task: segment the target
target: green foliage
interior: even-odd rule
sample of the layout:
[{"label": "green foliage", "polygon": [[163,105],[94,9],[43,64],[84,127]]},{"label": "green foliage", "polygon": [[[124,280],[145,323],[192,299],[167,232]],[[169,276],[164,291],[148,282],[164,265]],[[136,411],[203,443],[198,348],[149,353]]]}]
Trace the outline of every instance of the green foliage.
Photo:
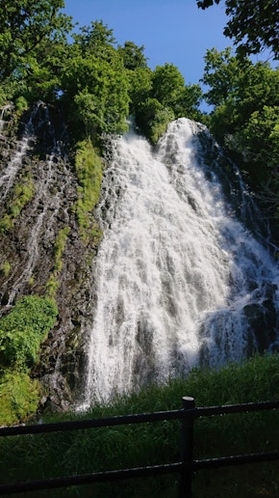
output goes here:
[{"label": "green foliage", "polygon": [[[256,54],[267,48],[273,51],[274,59],[278,58],[279,54],[278,34],[279,30],[279,5],[278,0],[256,0],[252,1],[234,0],[225,0],[226,14],[230,19],[224,29],[224,35],[233,39],[239,54],[243,55],[252,54]],[[197,6],[203,9],[213,5],[213,3],[219,4],[221,0],[197,0]]]},{"label": "green foliage", "polygon": [[35,413],[37,409],[41,392],[40,386],[38,381],[32,379],[25,373],[11,370],[7,370],[4,375],[0,379],[0,426],[5,425],[11,425],[16,423],[26,421],[26,419]]},{"label": "green foliage", "polygon": [[130,114],[136,115],[139,107],[142,103],[148,99],[151,93],[152,85],[152,72],[150,68],[139,67],[134,70],[127,70],[127,75],[129,83],[129,87],[128,91],[130,100]]},{"label": "green foliage", "polygon": [[[71,19],[60,12],[64,4],[62,0],[37,0],[31,4],[28,0],[21,2],[16,1],[14,7],[8,8],[0,16],[0,29],[3,25],[3,32],[0,36],[0,46],[5,54],[4,61],[0,70],[0,103],[17,99],[17,108],[19,113],[26,109],[26,105],[40,99],[53,103],[59,102],[62,106],[66,116],[68,126],[76,142],[89,138],[96,144],[107,134],[121,134],[127,131],[127,118],[131,113],[140,124],[143,120],[143,103],[148,110],[150,99],[156,99],[164,109],[158,109],[152,123],[146,125],[150,129],[149,138],[154,144],[166,128],[167,120],[183,116],[201,120],[202,116],[198,109],[202,94],[199,85],[185,85],[183,76],[173,64],[160,65],[153,71],[148,68],[143,46],[138,46],[131,41],[126,41],[123,46],[117,46],[113,33],[102,21],[96,21],[72,34],[71,43],[67,37],[72,28]],[[7,230],[14,224],[11,216],[1,222],[1,231]],[[11,29],[14,24],[15,28],[13,35]]]},{"label": "green foliage", "polygon": [[[205,62],[203,81],[205,85],[209,86],[209,90],[205,94],[205,99],[208,104],[216,106],[226,102],[231,95],[234,96],[234,90],[238,80],[244,69],[244,64],[240,62],[238,58],[232,56],[232,52],[230,48],[227,48],[220,52],[214,48],[215,49],[207,50],[204,58]],[[251,63],[247,60],[247,64],[251,67]]]},{"label": "green foliage", "polygon": [[11,218],[12,217],[7,214],[5,214],[3,218],[0,221],[0,233],[6,232],[10,230],[13,226],[13,222]]},{"label": "green foliage", "polygon": [[126,41],[123,47],[119,46],[118,50],[122,57],[125,68],[129,70],[134,71],[140,68],[147,68],[147,60],[144,54],[144,46],[139,47],[131,41]]},{"label": "green foliage", "polygon": [[147,138],[155,145],[160,137],[166,131],[168,124],[175,118],[174,113],[171,108],[164,107],[158,100],[153,98],[150,98],[138,106],[137,115],[137,124],[141,129]]},{"label": "green foliage", "polygon": [[[84,134],[96,141],[96,136],[105,133],[121,133],[127,130],[126,118],[128,114],[128,80],[121,55],[117,49],[113,47],[112,31],[107,29],[101,22],[95,22],[89,27],[81,28],[81,33],[74,36],[75,41],[69,52],[69,56],[64,65],[62,80],[63,94],[63,100],[67,105],[67,113],[70,120],[74,118],[75,122],[72,121],[72,125],[75,129],[76,136],[84,138]],[[83,135],[79,132],[83,128]]]},{"label": "green foliage", "polygon": [[78,199],[76,209],[81,235],[84,241],[95,239],[95,242],[98,242],[101,236],[101,232],[98,228],[93,216],[93,211],[99,199],[102,180],[103,163],[101,158],[96,149],[89,138],[77,144],[75,163],[75,167],[79,184],[78,191]]},{"label": "green foliage", "polygon": [[19,115],[21,114],[28,109],[28,103],[25,97],[23,96],[19,96],[15,101],[15,107],[16,111]]},{"label": "green foliage", "polygon": [[278,201],[279,186],[277,177],[278,151],[279,101],[279,69],[272,69],[268,63],[258,62],[254,64],[248,59],[243,60],[231,55],[230,49],[220,52],[214,49],[207,52],[205,58],[205,70],[203,82],[208,85],[209,89],[205,96],[208,103],[214,105],[209,124],[211,130],[219,142],[224,143],[228,151],[242,163],[242,168],[249,172],[247,179],[252,187],[267,205],[271,204],[271,217],[275,215],[276,205]]},{"label": "green foliage", "polygon": [[177,67],[172,64],[166,64],[162,66],[157,66],[153,72],[152,77],[152,97],[156,99],[164,106],[172,108],[175,113],[177,102],[184,89],[184,79]]},{"label": "green foliage", "polygon": [[84,26],[80,28],[80,32],[73,35],[75,41],[77,46],[81,48],[81,49],[84,54],[88,51],[92,53],[105,54],[107,47],[112,47],[115,43],[115,39],[113,34],[113,30],[108,28],[109,27],[102,22],[104,21],[95,21],[91,22],[90,26]]},{"label": "green foliage", "polygon": [[266,172],[269,178],[272,171],[276,170],[278,164],[279,150],[279,121],[278,106],[264,106],[259,110],[252,112],[248,120],[243,127],[241,131],[235,134],[235,148],[240,152],[244,153],[246,159],[260,164],[266,163],[268,169]]},{"label": "green foliage", "polygon": [[32,72],[32,66],[30,57],[42,41],[46,38],[54,39],[60,36],[71,27],[70,19],[64,14],[60,13],[60,9],[64,7],[64,0],[38,0],[30,2],[29,0],[15,0],[11,2],[4,0],[1,5],[0,20],[0,50],[2,57],[0,72],[0,77],[4,79],[13,77],[18,80],[25,75],[26,71]]},{"label": "green foliage", "polygon": [[32,198],[34,194],[35,189],[33,181],[31,177],[27,176],[22,183],[15,185],[12,203],[9,207],[9,212],[12,218],[16,218],[20,213],[23,208]]},{"label": "green foliage", "polygon": [[27,371],[37,360],[41,343],[46,339],[49,331],[55,324],[57,313],[57,308],[54,302],[50,299],[37,296],[26,296],[16,303],[16,304],[9,314],[0,319],[0,365],[13,367],[16,371]]},{"label": "green foliage", "polygon": [[40,296],[26,296],[16,303],[12,310],[0,320],[0,425],[8,425],[17,423],[24,420],[36,412],[41,394],[41,390],[39,382],[30,378],[29,374],[29,370],[37,361],[41,344],[47,337],[49,330],[54,326],[58,312],[57,307],[54,301],[48,298],[39,297]]},{"label": "green foliage", "polygon": [[28,70],[22,76],[22,80],[24,83],[24,88],[21,90],[30,104],[40,100],[47,102],[55,103],[58,98],[59,92],[63,90],[61,86],[61,79],[64,67],[64,63],[67,59],[69,50],[69,46],[64,38],[60,40],[46,38],[41,41],[34,51],[29,57],[29,63],[32,68],[32,72]]},{"label": "green foliage", "polygon": [[194,119],[201,119],[201,114],[198,110],[202,95],[199,85],[185,85],[184,79],[177,67],[172,64],[166,64],[163,66],[157,66],[153,72],[149,73],[144,69],[137,69],[134,73],[130,72],[129,76],[131,88],[130,92],[131,100],[131,108],[135,115],[136,123],[152,144],[155,144],[166,130],[168,125],[171,121],[180,117],[186,117]]},{"label": "green foliage", "polygon": [[[172,64],[166,64],[163,66],[157,66],[152,75],[152,88],[151,92],[152,98],[156,99],[164,106],[172,110],[176,119],[180,117],[184,117],[193,118],[198,116],[198,109],[202,96],[202,92],[199,85],[185,85],[184,78],[176,66]],[[199,113],[199,117],[201,117],[201,113]]]}]

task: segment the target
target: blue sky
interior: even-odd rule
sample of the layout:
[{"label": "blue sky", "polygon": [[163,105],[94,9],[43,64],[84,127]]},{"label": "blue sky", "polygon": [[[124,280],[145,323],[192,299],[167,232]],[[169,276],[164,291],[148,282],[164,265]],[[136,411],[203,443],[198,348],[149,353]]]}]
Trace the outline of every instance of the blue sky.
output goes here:
[{"label": "blue sky", "polygon": [[223,1],[219,6],[215,5],[204,11],[197,8],[196,0],[65,0],[65,12],[73,17],[74,21],[78,22],[80,26],[88,26],[93,21],[103,21],[113,32],[118,44],[122,45],[126,41],[133,41],[136,45],[145,47],[144,53],[148,60],[148,65],[153,69],[158,65],[169,63],[176,65],[184,77],[186,84],[198,83],[203,74],[204,62],[203,58],[207,49],[215,47],[219,50],[231,45],[231,40],[223,37],[223,28],[226,22]]}]

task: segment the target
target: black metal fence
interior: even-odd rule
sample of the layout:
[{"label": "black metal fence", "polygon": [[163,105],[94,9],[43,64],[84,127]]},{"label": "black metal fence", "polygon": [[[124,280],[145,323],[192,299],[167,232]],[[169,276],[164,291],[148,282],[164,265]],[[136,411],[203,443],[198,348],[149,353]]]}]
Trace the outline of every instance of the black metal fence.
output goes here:
[{"label": "black metal fence", "polygon": [[172,463],[133,468],[56,478],[10,484],[0,485],[0,496],[43,490],[63,488],[74,486],[101,482],[118,481],[123,479],[145,477],[152,477],[165,474],[180,473],[178,498],[192,498],[192,480],[194,473],[204,469],[212,469],[229,466],[250,463],[279,460],[279,451],[264,453],[245,454],[207,459],[195,460],[193,456],[194,434],[194,423],[196,418],[237,413],[246,413],[264,410],[279,409],[279,401],[228,405],[205,407],[195,407],[194,397],[182,397],[182,409],[169,411],[164,411],[88,420],[24,426],[4,427],[0,428],[0,437],[17,435],[45,433],[103,427],[110,427],[120,425],[172,420],[181,420],[180,461]]}]

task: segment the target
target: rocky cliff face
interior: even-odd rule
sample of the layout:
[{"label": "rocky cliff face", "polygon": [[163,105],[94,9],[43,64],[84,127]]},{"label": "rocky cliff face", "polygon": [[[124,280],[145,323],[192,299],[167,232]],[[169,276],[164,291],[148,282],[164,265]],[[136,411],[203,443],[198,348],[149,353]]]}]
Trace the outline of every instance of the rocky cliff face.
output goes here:
[{"label": "rocky cliff face", "polygon": [[[78,221],[77,206],[81,189],[76,171],[74,148],[70,141],[61,112],[56,108],[47,107],[43,102],[38,102],[33,109],[19,118],[12,105],[0,111],[0,317],[8,313],[22,296],[31,294],[54,297],[58,307],[57,323],[42,346],[40,360],[31,374],[39,379],[46,390],[41,402],[42,406],[54,410],[65,409],[82,399],[85,388],[84,373],[88,358],[88,330],[93,321],[96,290],[93,285],[93,264],[97,251],[98,241],[92,235],[86,239],[82,236]],[[253,260],[250,243],[241,245],[233,238],[235,246],[233,255],[234,263],[244,277],[238,281],[237,270],[229,283],[236,296],[246,288],[251,298],[239,307],[234,305],[224,311],[209,314],[199,331],[201,365],[215,364],[209,358],[221,357],[220,350],[227,361],[232,360],[224,335],[228,323],[232,324],[230,330],[233,336],[235,324],[242,320],[245,331],[245,353],[249,356],[256,351],[278,350],[278,292],[273,275],[277,266],[273,265],[260,276],[260,259],[255,256],[255,266],[249,270]],[[240,176],[230,165],[208,133],[202,129],[196,128],[196,160],[202,163],[206,178],[213,183],[217,177],[222,185],[224,196],[237,217],[270,252],[278,249],[271,240],[265,223],[260,223],[261,217],[248,192],[243,188]],[[109,170],[103,176],[111,179],[103,190],[99,212],[111,212],[111,205],[120,195],[121,184],[112,186],[114,182],[114,172]],[[169,165],[175,164],[175,150],[167,147],[163,162]],[[150,346],[146,333],[140,341],[138,332],[135,337],[140,347],[150,353]],[[198,212],[186,184],[184,192],[193,211]],[[113,147],[107,139],[107,162],[111,163]],[[95,184],[90,170],[87,179],[91,185]],[[92,161],[92,150],[86,152]],[[100,179],[102,176],[102,163],[100,163]],[[88,223],[96,229],[96,223]]]},{"label": "rocky cliff face", "polygon": [[[59,310],[57,323],[42,348],[41,359],[33,374],[39,377],[45,388],[46,394],[42,400],[43,404],[55,409],[66,406],[77,397],[82,385],[82,373],[86,356],[83,331],[86,321],[91,314],[90,288],[91,284],[91,266],[96,250],[94,243],[87,244],[81,240],[75,212],[75,204],[77,200],[77,182],[74,166],[74,160],[62,115],[55,109],[50,109],[44,103],[38,102],[31,112],[27,112],[22,118],[18,119],[12,105],[3,109],[0,122],[0,297],[1,315],[7,313],[19,298],[28,294],[46,295],[54,285],[56,300]],[[64,232],[63,250],[57,246]]]}]

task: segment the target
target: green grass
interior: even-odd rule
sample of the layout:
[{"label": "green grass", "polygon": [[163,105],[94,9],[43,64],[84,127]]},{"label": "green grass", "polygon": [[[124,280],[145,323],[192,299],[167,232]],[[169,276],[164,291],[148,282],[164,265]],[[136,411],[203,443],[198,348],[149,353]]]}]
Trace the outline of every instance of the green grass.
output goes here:
[{"label": "green grass", "polygon": [[[5,437],[0,440],[0,474],[4,483],[16,481],[87,473],[122,468],[174,462],[179,460],[180,421],[162,422],[73,431],[61,433]],[[168,386],[146,388],[140,393],[118,399],[111,405],[94,407],[85,414],[44,414],[44,422],[90,418],[177,409],[182,407],[182,396],[194,396],[197,406],[203,406],[279,399],[279,356],[275,354],[270,356],[258,356],[240,365],[231,365],[217,371],[207,370],[195,370],[186,379],[171,381]],[[194,458],[199,459],[236,454],[277,450],[279,443],[279,413],[275,410],[243,414],[199,418],[195,423],[194,446]],[[198,472],[193,481],[193,498],[217,498],[234,497],[243,498],[267,496],[274,498],[279,497],[279,486],[278,463],[274,462]],[[62,490],[31,493],[23,496],[50,497],[84,497],[117,498],[152,497],[169,498],[176,497],[178,492],[178,474],[169,476],[141,479],[108,484],[88,485]]]}]

